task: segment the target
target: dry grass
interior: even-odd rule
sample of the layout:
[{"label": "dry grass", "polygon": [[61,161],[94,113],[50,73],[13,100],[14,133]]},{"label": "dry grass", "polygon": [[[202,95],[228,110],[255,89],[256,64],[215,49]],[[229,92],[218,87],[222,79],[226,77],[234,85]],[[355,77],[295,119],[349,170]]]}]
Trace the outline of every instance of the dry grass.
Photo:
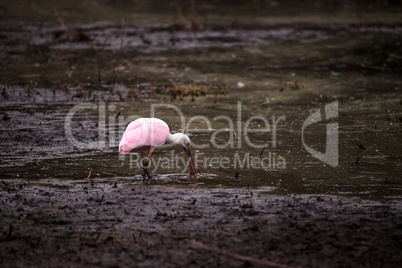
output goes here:
[{"label": "dry grass", "polygon": [[172,97],[172,99],[176,99],[178,97],[181,101],[184,97],[189,96],[191,96],[193,101],[194,101],[196,96],[215,95],[215,103],[217,100],[216,98],[220,95],[224,95],[228,93],[229,93],[229,87],[227,86],[222,86],[220,85],[215,87],[199,86],[188,86],[173,82],[173,83],[172,87],[167,88],[164,95],[168,95]]}]

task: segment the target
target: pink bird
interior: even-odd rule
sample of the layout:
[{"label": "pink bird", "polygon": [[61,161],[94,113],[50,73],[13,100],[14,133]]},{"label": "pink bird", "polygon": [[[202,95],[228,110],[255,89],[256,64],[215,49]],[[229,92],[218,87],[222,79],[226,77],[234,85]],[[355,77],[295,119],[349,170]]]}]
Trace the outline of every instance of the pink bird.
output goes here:
[{"label": "pink bird", "polygon": [[[156,147],[159,147],[165,144],[174,144],[183,148],[188,158],[189,162],[190,175],[200,173],[195,164],[190,151],[190,140],[188,136],[182,133],[170,134],[169,126],[162,120],[157,118],[140,118],[130,123],[127,127],[123,135],[119,145],[119,152],[123,154],[128,154],[131,150],[140,151],[144,173],[143,174],[144,181],[146,174],[150,180],[151,177],[147,170],[150,158],[152,153]],[[147,158],[143,160],[143,152],[146,150],[150,150]]]}]

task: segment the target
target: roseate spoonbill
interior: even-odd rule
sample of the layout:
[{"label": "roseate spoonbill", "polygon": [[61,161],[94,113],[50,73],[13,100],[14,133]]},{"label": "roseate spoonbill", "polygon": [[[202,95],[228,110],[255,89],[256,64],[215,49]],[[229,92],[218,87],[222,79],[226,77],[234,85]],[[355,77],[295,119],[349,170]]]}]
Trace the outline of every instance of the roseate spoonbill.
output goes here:
[{"label": "roseate spoonbill", "polygon": [[[147,169],[151,155],[155,148],[167,144],[174,144],[183,148],[188,158],[189,163],[190,175],[200,173],[195,164],[190,151],[190,140],[188,136],[182,133],[170,134],[168,125],[163,120],[156,118],[140,118],[130,123],[123,134],[122,138],[119,145],[119,152],[123,154],[128,154],[131,150],[140,151],[141,155],[143,170],[143,180],[146,174],[150,180],[151,177]],[[148,158],[144,159],[142,154],[145,150],[149,150]]]}]

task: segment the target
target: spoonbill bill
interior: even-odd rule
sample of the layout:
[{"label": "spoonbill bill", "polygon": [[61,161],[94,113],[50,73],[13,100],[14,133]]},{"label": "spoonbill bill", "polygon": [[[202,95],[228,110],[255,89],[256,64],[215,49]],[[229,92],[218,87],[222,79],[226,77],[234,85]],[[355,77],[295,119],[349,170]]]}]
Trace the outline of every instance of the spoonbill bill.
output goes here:
[{"label": "spoonbill bill", "polygon": [[[171,134],[169,127],[163,120],[156,118],[139,118],[128,125],[123,135],[119,145],[119,152],[122,154],[127,154],[131,151],[139,151],[141,155],[143,171],[143,179],[145,180],[146,174],[150,180],[151,177],[147,169],[148,168],[151,155],[155,148],[160,147],[165,144],[174,144],[183,148],[188,158],[190,175],[194,175],[200,173],[195,164],[190,151],[190,144],[191,142],[188,136],[182,133]],[[143,154],[145,150],[149,150],[148,158],[144,158]]]}]

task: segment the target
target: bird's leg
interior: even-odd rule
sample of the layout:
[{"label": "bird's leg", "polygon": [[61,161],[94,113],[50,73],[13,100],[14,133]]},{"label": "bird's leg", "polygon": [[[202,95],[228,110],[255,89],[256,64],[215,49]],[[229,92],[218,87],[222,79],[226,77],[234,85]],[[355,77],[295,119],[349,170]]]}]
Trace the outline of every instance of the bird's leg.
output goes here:
[{"label": "bird's leg", "polygon": [[143,171],[144,171],[142,175],[143,177],[143,182],[145,182],[146,175],[146,171],[148,166],[148,163],[145,164],[144,161],[146,159],[143,159],[144,157],[143,151],[140,151],[141,161],[143,169]]},{"label": "bird's leg", "polygon": [[145,178],[147,175],[150,180],[151,178],[151,176],[148,171],[148,168],[151,155],[154,149],[154,148],[151,147],[147,158],[143,159],[143,155],[141,150],[142,167],[144,172],[143,175],[143,181],[145,181]]},{"label": "bird's leg", "polygon": [[145,180],[146,174],[150,180],[151,178],[151,177],[147,169],[148,169],[149,163],[148,159],[143,159],[142,164],[143,172],[144,170],[143,176],[143,180],[145,183]]},{"label": "bird's leg", "polygon": [[150,159],[151,155],[155,148],[153,147],[151,147],[147,158],[148,158],[148,162]]},{"label": "bird's leg", "polygon": [[147,158],[143,160],[144,177],[145,179],[145,174],[147,175],[149,179],[151,179],[151,175],[149,173],[147,169],[149,165],[150,158],[154,149],[155,148],[151,147]]}]

